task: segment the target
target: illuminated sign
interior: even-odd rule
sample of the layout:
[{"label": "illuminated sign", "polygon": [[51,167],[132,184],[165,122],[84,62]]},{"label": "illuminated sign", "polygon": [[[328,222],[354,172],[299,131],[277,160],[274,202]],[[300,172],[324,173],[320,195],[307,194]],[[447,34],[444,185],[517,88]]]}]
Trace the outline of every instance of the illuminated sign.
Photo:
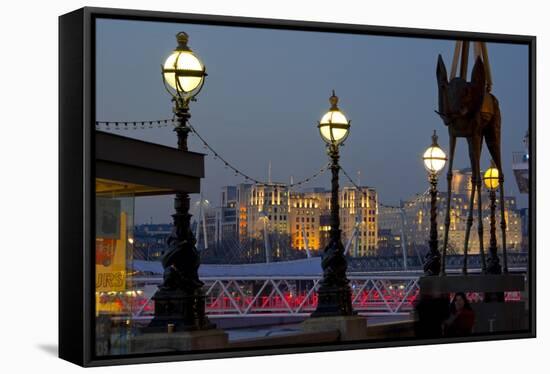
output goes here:
[{"label": "illuminated sign", "polygon": [[96,241],[95,252],[96,274],[96,291],[101,292],[124,291],[126,287],[126,275],[127,233],[127,213],[121,210],[121,202],[117,200],[98,198],[96,206]]}]

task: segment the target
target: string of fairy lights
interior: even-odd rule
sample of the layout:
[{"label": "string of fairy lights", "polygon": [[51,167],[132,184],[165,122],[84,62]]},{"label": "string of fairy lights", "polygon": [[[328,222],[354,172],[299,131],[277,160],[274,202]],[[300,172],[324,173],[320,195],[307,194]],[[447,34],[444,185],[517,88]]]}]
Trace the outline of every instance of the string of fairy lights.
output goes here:
[{"label": "string of fairy lights", "polygon": [[[323,165],[318,171],[311,175],[296,182],[288,183],[280,183],[274,184],[269,181],[265,181],[252,177],[230,162],[217,151],[205,139],[189,122],[187,125],[191,131],[203,145],[204,149],[209,151],[214,160],[218,160],[223,164],[225,168],[231,170],[235,176],[239,176],[247,182],[269,186],[284,186],[290,188],[296,188],[311,182],[318,178],[329,169],[330,163]],[[116,131],[139,130],[163,128],[170,126],[174,126],[178,123],[175,117],[170,119],[135,121],[96,121],[95,126],[97,130]],[[359,190],[362,188],[354,182],[354,181],[344,168],[340,166],[340,170],[352,186]],[[413,204],[425,198],[429,193],[429,189],[423,193],[418,195],[413,199],[404,203],[404,205]],[[379,203],[379,206],[389,209],[401,210],[403,206],[395,206]]]},{"label": "string of fairy lights", "polygon": [[170,119],[155,120],[143,121],[96,121],[95,126],[97,130],[117,131],[120,130],[138,130],[160,128],[167,127],[176,123],[176,118]]},{"label": "string of fairy lights", "polygon": [[[203,136],[188,122],[187,125],[191,131],[203,145],[204,149],[209,151],[214,160],[218,160],[223,164],[225,168],[231,170],[235,176],[240,176],[247,182],[269,186],[284,186],[290,188],[295,188],[311,182],[316,179],[328,170],[329,163],[322,166],[318,171],[311,175],[296,182],[288,183],[273,183],[269,181],[264,181],[253,177],[243,171],[230,162],[217,151],[216,151],[212,145],[207,142]],[[117,131],[150,129],[166,127],[170,125],[175,126],[178,121],[174,118],[170,119],[145,121],[97,121],[95,125],[97,130]]]},{"label": "string of fairy lights", "polygon": [[[215,150],[197,131],[189,122],[187,125],[196,136],[206,149],[210,151],[214,158],[214,159],[218,159],[223,163],[225,167],[233,171],[236,174],[234,175],[243,177],[246,181],[250,181],[256,184],[271,185],[276,185],[268,181],[262,181],[258,179],[254,178],[243,172],[228,161]],[[314,180],[321,175],[327,170],[329,165],[325,164],[316,172],[308,177],[293,183],[283,184],[289,188],[294,188],[310,182]],[[277,186],[281,186],[281,184],[276,184]]]}]

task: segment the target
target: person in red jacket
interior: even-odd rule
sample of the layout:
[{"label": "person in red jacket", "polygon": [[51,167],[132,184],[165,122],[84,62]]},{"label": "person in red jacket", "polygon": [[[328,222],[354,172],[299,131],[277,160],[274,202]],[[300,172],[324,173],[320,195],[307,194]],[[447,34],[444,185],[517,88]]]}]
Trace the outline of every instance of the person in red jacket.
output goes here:
[{"label": "person in red jacket", "polygon": [[471,334],[475,321],[475,315],[465,294],[461,292],[455,294],[450,306],[450,316],[443,324],[444,335],[452,337],[455,336],[466,336]]}]

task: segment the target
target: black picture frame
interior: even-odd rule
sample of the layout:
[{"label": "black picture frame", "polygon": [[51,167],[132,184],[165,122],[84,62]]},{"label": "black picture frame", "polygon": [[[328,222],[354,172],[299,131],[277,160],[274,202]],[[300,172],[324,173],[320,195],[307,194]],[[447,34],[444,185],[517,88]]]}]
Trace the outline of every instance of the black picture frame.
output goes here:
[{"label": "black picture frame", "polygon": [[[534,338],[536,334],[536,154],[536,36],[528,36],[452,31],[282,20],[151,11],[85,7],[59,17],[59,357],[82,366],[96,366],[220,358],[387,347],[397,347],[429,344],[526,338]],[[94,245],[94,208],[95,144],[94,140],[95,122],[95,21],[99,18],[104,18],[166,22],[174,22],[275,29],[318,31],[352,34],[361,34],[439,39],[461,39],[473,41],[502,42],[528,45],[529,49],[529,163],[529,181],[530,185],[529,204],[529,298],[530,326],[526,332],[495,334],[462,338],[432,339],[404,339],[306,346],[255,348],[215,351],[204,351],[183,354],[171,353],[121,356],[101,358],[94,356],[94,272],[93,267]]]}]

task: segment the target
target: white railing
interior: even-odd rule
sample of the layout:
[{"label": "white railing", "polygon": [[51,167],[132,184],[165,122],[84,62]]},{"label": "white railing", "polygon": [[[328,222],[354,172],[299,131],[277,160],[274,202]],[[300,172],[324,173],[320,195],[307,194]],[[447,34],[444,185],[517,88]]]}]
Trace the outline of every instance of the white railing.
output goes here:
[{"label": "white railing", "polygon": [[[231,277],[201,278],[205,285],[205,295],[206,311],[209,316],[216,317],[292,316],[307,316],[314,310],[317,304],[317,295],[315,291],[320,280],[320,276],[269,277]],[[391,315],[408,314],[412,309],[412,304],[418,293],[418,275],[395,275],[391,276],[373,275],[355,275],[349,276],[352,295],[352,303],[354,310],[363,315]],[[131,314],[133,318],[152,315],[153,308],[151,298],[156,287],[151,286],[160,284],[162,278],[156,277],[148,278],[133,278],[134,288],[138,290],[149,289],[149,294],[140,292],[144,297],[134,303]]]},{"label": "white railing", "polygon": [[[236,276],[206,277],[200,278],[205,284],[205,307],[208,315],[215,318],[239,317],[292,316],[306,316],[315,310],[317,303],[317,288],[322,276]],[[408,315],[413,309],[415,300],[419,292],[418,280],[421,275],[417,272],[402,272],[402,274],[382,274],[370,273],[348,275],[352,294],[352,306],[360,315]],[[119,301],[123,305],[119,314],[129,316],[133,319],[150,319],[154,312],[154,304],[152,298],[162,280],[159,276],[131,278],[131,291],[125,291]],[[520,300],[521,293],[505,293],[508,300]],[[468,297],[473,301],[479,301],[482,295],[472,294]]]}]

